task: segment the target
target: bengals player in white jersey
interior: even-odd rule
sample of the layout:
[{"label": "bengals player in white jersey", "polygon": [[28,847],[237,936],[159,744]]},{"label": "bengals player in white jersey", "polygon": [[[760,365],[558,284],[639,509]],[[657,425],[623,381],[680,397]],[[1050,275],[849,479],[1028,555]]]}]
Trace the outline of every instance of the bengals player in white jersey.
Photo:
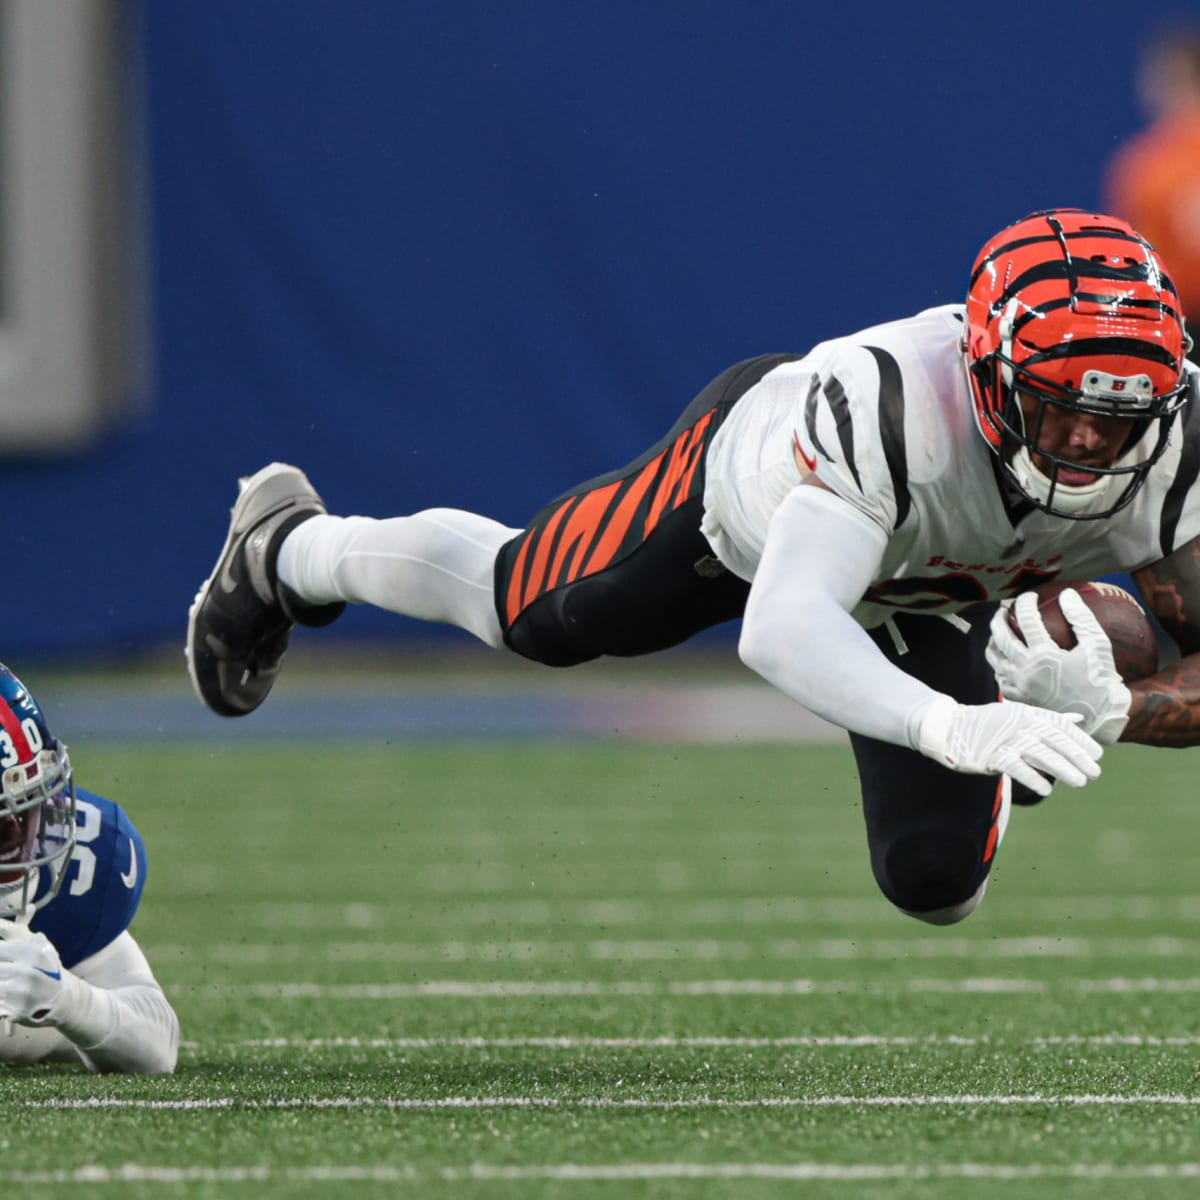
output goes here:
[{"label": "bengals player in white jersey", "polygon": [[[300,469],[275,462],[242,481],[225,546],[190,611],[186,654],[196,693],[213,712],[237,717],[259,706],[275,681],[294,623],[327,624],[351,601],[465,628],[486,643],[553,666],[663,650],[718,622],[741,618],[740,657],[792,699],[849,732],[860,773],[872,866],[884,894],[903,911],[936,924],[960,920],[980,902],[1012,800],[1036,801],[1056,782],[1077,788],[1098,775],[1102,746],[1120,740],[1179,746],[1200,742],[1200,417],[1178,294],[1158,253],[1128,224],[1107,215],[1066,208],[1032,214],[995,235],[977,256],[964,305],[941,307],[820,344],[804,354],[763,355],[732,366],[699,394],[664,438],[632,464],[557,497],[520,530],[460,510],[434,509],[394,519],[331,516]],[[1144,597],[1183,655],[1178,663],[1130,687],[1117,676],[1107,638],[1085,607],[1063,600],[1082,638],[1071,653],[1006,634],[997,604],[1053,577],[1086,578],[1131,570]]]}]

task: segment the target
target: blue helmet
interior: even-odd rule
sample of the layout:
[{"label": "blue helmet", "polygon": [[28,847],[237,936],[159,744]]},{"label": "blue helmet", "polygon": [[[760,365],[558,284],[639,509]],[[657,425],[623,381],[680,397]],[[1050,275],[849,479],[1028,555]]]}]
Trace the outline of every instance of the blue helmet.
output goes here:
[{"label": "blue helmet", "polygon": [[40,706],[20,680],[0,663],[0,917],[15,917],[46,905],[58,892],[76,841],[75,791],[67,747],[51,734]]}]

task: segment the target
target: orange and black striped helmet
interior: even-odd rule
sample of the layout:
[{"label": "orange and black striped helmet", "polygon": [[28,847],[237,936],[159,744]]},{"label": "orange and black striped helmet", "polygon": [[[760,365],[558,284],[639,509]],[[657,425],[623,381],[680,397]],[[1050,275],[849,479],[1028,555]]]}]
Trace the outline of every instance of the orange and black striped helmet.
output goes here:
[{"label": "orange and black striped helmet", "polygon": [[[1019,488],[1035,505],[1058,515],[1088,519],[1110,515],[1129,502],[1166,446],[1172,419],[1186,401],[1189,388],[1184,361],[1190,345],[1174,284],[1155,249],[1124,220],[1075,208],[1035,212],[1001,231],[980,251],[972,271],[966,305],[964,347],[976,419],[981,435],[1011,470],[1015,458],[1027,465],[1013,474]],[[1098,473],[1103,478],[1085,494],[1058,482],[1056,460],[1037,447],[1044,406],[1131,419],[1131,433],[1113,466]],[[1033,454],[1050,463],[1049,472],[1029,466]],[[1147,453],[1145,435],[1156,426],[1158,441]],[[1037,401],[1022,407],[1020,397]]]}]

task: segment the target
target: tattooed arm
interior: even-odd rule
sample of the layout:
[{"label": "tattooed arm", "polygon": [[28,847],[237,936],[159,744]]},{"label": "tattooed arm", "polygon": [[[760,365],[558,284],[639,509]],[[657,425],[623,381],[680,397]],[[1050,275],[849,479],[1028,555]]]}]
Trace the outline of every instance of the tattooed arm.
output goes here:
[{"label": "tattooed arm", "polygon": [[1186,747],[1200,744],[1200,539],[1183,546],[1168,557],[1133,574],[1146,605],[1179,648],[1182,658],[1156,674],[1130,686],[1133,698],[1129,720],[1120,740],[1169,747]]}]

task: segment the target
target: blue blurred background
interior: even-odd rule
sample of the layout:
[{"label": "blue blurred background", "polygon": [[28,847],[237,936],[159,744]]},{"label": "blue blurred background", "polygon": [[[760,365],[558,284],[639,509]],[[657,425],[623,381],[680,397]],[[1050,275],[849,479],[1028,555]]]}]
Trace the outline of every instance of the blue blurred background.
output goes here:
[{"label": "blue blurred background", "polygon": [[[123,50],[140,92],[152,372],[138,402],[83,449],[0,461],[0,505],[7,516],[6,660],[131,660],[182,644],[187,605],[221,544],[238,477],[275,458],[302,464],[334,512],[391,515],[433,505],[467,507],[518,525],[554,493],[633,458],[664,431],[696,391],[728,364],[755,353],[802,350],[821,338],[960,298],[974,253],[995,229],[1040,206],[1099,206],[1102,162],[1141,121],[1133,86],[1136,49],[1153,22],[1195,12],[1195,1],[1138,7],[1114,0],[996,9],[958,3],[811,5],[788,0],[490,4],[473,0],[173,0],[127,6]],[[343,639],[436,637],[430,628],[358,609],[329,633]]]}]

